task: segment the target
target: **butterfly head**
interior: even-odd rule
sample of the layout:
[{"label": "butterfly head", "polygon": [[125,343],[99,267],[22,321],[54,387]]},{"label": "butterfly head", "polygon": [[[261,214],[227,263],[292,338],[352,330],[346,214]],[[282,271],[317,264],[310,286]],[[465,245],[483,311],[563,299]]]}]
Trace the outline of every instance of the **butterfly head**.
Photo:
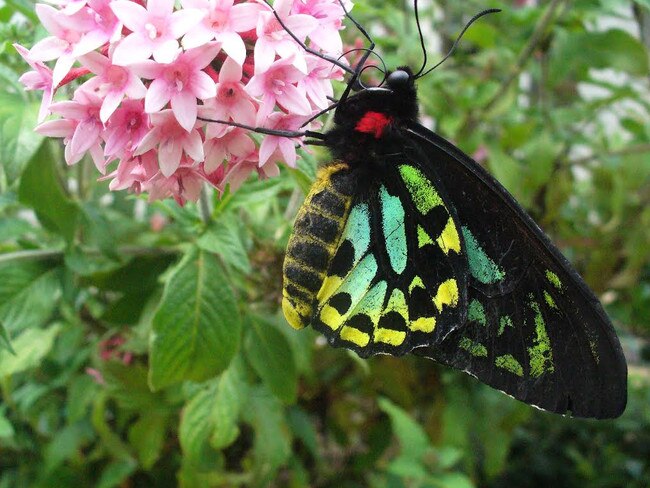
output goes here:
[{"label": "butterfly head", "polygon": [[404,121],[417,119],[418,110],[416,94],[415,79],[412,71],[407,67],[401,67],[387,74],[385,82],[381,86],[364,88],[337,107],[335,115],[335,122],[338,127],[353,131],[358,134],[368,135],[374,139],[380,139],[385,136],[390,126],[398,125]]}]

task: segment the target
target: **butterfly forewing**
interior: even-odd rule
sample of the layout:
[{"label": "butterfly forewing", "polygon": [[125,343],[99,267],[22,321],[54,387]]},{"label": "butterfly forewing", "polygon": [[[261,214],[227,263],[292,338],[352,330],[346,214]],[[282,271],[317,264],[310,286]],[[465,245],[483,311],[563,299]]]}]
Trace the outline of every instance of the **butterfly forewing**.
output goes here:
[{"label": "butterfly forewing", "polygon": [[571,412],[575,416],[606,418],[620,415],[626,403],[626,366],[620,345],[612,326],[597,299],[550,241],[500,184],[472,160],[446,141],[418,125],[413,124],[410,139],[427,154],[429,172],[439,174],[449,199],[454,203],[468,255],[469,277],[467,321],[464,326],[455,330],[441,343],[414,352],[467,371],[483,381],[525,402],[559,413]]}]

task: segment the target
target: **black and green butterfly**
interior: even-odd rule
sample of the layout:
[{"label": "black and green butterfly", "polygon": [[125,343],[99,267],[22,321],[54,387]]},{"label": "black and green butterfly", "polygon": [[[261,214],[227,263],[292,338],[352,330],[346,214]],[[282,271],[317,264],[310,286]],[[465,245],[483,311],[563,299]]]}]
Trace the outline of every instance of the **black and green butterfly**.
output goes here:
[{"label": "black and green butterfly", "polygon": [[457,368],[520,400],[545,410],[581,417],[608,418],[620,416],[626,405],[627,366],[618,338],[600,303],[571,265],[501,184],[458,148],[419,124],[414,73],[404,66],[390,73],[382,87],[366,88],[338,103],[332,130],[319,136],[333,155],[333,161],[322,167],[295,221],[284,264],[283,311],[288,322],[297,329],[310,325],[325,335],[332,346],[349,348],[365,358],[379,353],[395,355],[416,354]]}]

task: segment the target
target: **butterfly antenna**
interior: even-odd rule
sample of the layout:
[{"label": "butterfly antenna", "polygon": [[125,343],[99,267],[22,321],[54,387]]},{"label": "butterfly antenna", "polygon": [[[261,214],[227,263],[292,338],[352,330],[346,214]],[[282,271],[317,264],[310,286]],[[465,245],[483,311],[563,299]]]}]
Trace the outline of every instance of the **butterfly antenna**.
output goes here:
[{"label": "butterfly antenna", "polygon": [[[424,76],[445,62],[455,51],[462,37],[471,25],[480,18],[489,14],[501,12],[501,9],[487,9],[477,14],[473,17],[470,20],[465,26],[461,32],[457,37],[448,53],[444,56],[442,60],[425,72],[421,74],[422,68],[415,77],[416,79]],[[425,61],[426,59],[426,51],[425,53]],[[417,16],[417,9],[416,14]],[[418,26],[419,29],[419,23]]]},{"label": "butterfly antenna", "polygon": [[418,1],[414,0],[414,10],[416,21],[421,47],[423,54],[423,62],[421,67],[419,71],[413,76],[417,79],[426,67],[427,61],[427,52],[425,44],[419,16]]}]

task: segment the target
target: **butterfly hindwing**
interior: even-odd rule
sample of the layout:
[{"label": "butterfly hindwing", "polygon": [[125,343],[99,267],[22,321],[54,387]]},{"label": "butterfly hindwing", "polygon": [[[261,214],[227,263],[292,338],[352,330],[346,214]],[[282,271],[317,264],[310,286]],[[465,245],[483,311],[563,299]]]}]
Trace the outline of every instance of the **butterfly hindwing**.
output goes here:
[{"label": "butterfly hindwing", "polygon": [[319,292],[312,324],[327,336],[332,344],[353,349],[364,357],[378,353],[403,354],[417,347],[434,344],[464,320],[467,265],[458,224],[435,185],[418,167],[416,162],[384,160],[375,166],[386,169],[382,177],[374,179],[363,191],[359,191],[351,209],[328,273]]},{"label": "butterfly hindwing", "polygon": [[575,416],[605,418],[619,416],[626,403],[626,367],[621,348],[612,326],[597,299],[550,241],[500,184],[472,160],[452,145],[418,125],[412,123],[410,141],[427,155],[429,171],[441,176],[445,190],[457,213],[468,256],[470,275],[467,293],[467,320],[463,326],[454,330],[443,342],[414,352],[466,371],[484,382],[528,403],[559,413],[570,411]]}]

